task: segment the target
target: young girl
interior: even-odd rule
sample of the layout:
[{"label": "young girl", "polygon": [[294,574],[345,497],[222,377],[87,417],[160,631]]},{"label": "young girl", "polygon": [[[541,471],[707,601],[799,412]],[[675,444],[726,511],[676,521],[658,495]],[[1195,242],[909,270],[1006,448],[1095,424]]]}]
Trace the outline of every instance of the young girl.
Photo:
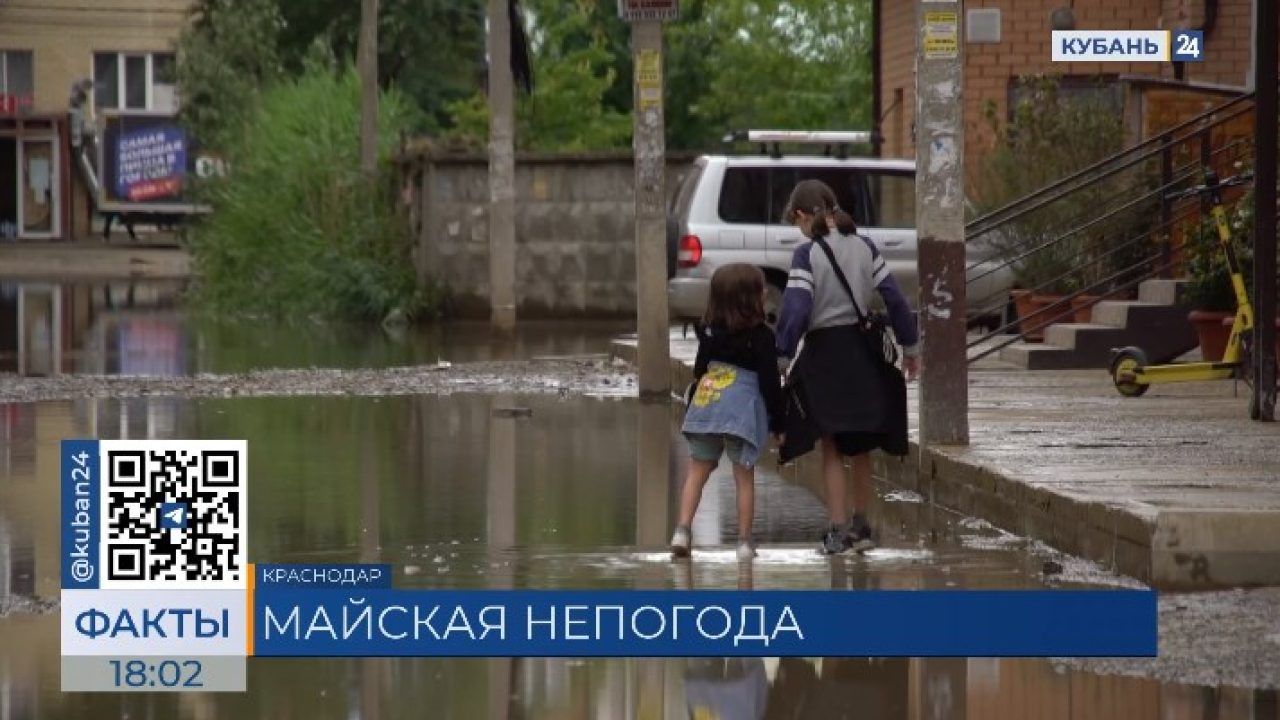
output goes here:
[{"label": "young girl", "polygon": [[783,401],[777,365],[775,336],[765,323],[764,302],[765,280],[760,268],[745,264],[733,264],[719,267],[712,277],[707,311],[698,334],[700,342],[694,368],[694,387],[682,429],[689,443],[691,460],[682,493],[678,522],[671,540],[671,552],[678,558],[690,554],[690,526],[705,484],[724,452],[733,464],[738,500],[738,559],[749,560],[756,555],[750,535],[754,508],[754,466],[765,448],[770,432],[777,433],[782,425]]},{"label": "young girl", "polygon": [[[789,370],[789,380],[803,399],[803,422],[790,425],[791,444],[780,451],[782,462],[809,451],[819,436],[830,526],[822,541],[825,553],[870,549],[876,543],[874,530],[865,516],[873,496],[871,451],[878,448],[898,457],[907,453],[907,408],[904,382],[889,384],[863,332],[874,295],[883,298],[895,338],[903,348],[903,368],[909,381],[919,370],[916,348],[919,337],[914,315],[873,241],[858,235],[853,218],[839,208],[832,188],[817,180],[803,180],[795,186],[784,214],[810,241],[796,248],[778,324],[779,354],[787,358],[796,357]],[[845,458],[851,458],[854,491],[850,508],[845,491]]]}]

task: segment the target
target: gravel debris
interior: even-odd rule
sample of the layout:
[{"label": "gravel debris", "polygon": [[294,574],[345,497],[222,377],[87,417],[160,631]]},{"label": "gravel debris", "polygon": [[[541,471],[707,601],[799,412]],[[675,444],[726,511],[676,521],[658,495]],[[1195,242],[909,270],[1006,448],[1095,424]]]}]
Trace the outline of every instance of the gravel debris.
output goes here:
[{"label": "gravel debris", "polygon": [[204,374],[182,377],[67,375],[51,377],[24,377],[8,373],[0,375],[0,402],[28,402],[93,398],[118,398],[151,396],[210,397],[307,396],[388,396],[430,394],[487,393],[586,395],[601,397],[629,397],[637,395],[635,373],[602,359],[569,359],[479,362],[460,364],[437,364],[376,369],[268,369],[239,374]]},{"label": "gravel debris", "polygon": [[1280,588],[1161,594],[1159,598],[1159,656],[1155,658],[1131,658],[1056,659],[1058,664],[1099,674],[1138,676],[1186,684],[1272,689],[1280,689]]}]

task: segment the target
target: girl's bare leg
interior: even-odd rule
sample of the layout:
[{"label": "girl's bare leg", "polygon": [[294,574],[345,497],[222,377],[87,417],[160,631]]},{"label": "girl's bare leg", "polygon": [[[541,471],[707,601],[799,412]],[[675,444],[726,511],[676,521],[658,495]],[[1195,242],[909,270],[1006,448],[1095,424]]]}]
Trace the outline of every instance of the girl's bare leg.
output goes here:
[{"label": "girl's bare leg", "polygon": [[826,491],[826,502],[830,523],[838,525],[845,523],[849,512],[846,507],[845,476],[843,458],[839,453],[833,438],[825,435],[821,440],[823,473]]},{"label": "girl's bare leg", "polygon": [[704,487],[711,473],[716,466],[715,462],[690,459],[687,475],[682,490],[677,525],[686,527],[690,526],[700,501]]},{"label": "girl's bare leg", "polygon": [[738,541],[745,541],[751,539],[754,510],[754,468],[740,465],[735,463],[733,467],[733,473],[736,485],[737,495],[738,525]]},{"label": "girl's bare leg", "polygon": [[853,512],[865,514],[868,512],[873,492],[872,467],[871,457],[869,453],[853,456],[852,461],[853,489]]}]

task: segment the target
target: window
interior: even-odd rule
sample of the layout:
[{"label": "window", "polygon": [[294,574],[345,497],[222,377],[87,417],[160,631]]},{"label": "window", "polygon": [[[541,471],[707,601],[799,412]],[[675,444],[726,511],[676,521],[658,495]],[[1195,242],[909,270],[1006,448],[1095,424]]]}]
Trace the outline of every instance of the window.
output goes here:
[{"label": "window", "polygon": [[785,223],[782,213],[796,184],[805,179],[817,179],[828,185],[835,192],[838,205],[853,216],[857,225],[865,224],[865,205],[860,178],[852,168],[832,167],[777,168],[773,174],[771,193],[771,223]]},{"label": "window", "polygon": [[[1056,91],[1059,102],[1066,104],[1087,104],[1120,115],[1124,110],[1124,89],[1116,76],[1108,75],[1089,76],[1079,75],[1069,75],[1058,78]],[[1021,102],[1032,99],[1039,81],[1035,78],[1011,78],[1008,87],[1008,111],[1010,119]]]},{"label": "window", "polygon": [[0,51],[0,110],[9,113],[14,113],[20,108],[32,104],[34,91],[33,66],[33,53],[29,51]]},{"label": "window", "polygon": [[769,205],[769,168],[736,167],[726,169],[719,205],[719,213],[722,220],[729,223],[763,224],[771,222],[767,216]]},{"label": "window", "polygon": [[914,174],[909,172],[886,172],[867,172],[868,187],[873,211],[866,224],[871,227],[894,228],[913,228],[915,224],[915,187]]},{"label": "window", "polygon": [[176,107],[174,90],[175,56],[171,53],[109,53],[94,53],[95,107],[101,109],[175,111]]}]

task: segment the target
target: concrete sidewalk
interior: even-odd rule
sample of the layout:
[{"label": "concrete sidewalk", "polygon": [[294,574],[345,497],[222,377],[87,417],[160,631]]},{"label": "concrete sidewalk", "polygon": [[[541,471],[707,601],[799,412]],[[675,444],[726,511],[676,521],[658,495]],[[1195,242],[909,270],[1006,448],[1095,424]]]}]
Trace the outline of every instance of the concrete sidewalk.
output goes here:
[{"label": "concrete sidewalk", "polygon": [[50,280],[140,278],[145,279],[181,279],[191,276],[191,262],[189,252],[175,245],[108,243],[93,241],[67,243],[0,243],[0,276],[7,278],[22,278]]},{"label": "concrete sidewalk", "polygon": [[[1261,584],[1280,585],[1280,425],[1257,423],[1247,420],[1247,388],[1241,383],[1237,397],[1231,382],[1163,385],[1136,399],[1120,397],[1104,370],[1023,371],[991,359],[972,368],[970,379],[971,446],[929,448],[922,461],[916,439],[918,384],[909,386],[913,453],[905,459],[878,458],[878,472],[891,481],[963,513],[981,516],[1006,530],[1045,541],[1056,548],[1088,558],[1164,589]],[[697,342],[672,335],[673,387],[682,390],[689,380]],[[622,338],[614,342],[615,355],[634,360],[635,338]]]}]

